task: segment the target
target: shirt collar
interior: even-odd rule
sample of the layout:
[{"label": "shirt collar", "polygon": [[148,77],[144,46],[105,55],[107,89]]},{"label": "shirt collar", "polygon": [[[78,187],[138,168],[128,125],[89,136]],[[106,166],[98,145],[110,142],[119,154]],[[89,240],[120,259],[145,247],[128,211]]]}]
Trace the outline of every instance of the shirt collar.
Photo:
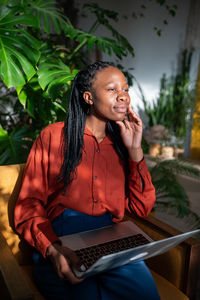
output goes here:
[{"label": "shirt collar", "polygon": [[[101,143],[106,144],[113,144],[113,142],[108,134]],[[91,131],[86,127],[88,126],[85,126],[84,135],[86,135],[91,136],[95,138],[95,137]]]}]

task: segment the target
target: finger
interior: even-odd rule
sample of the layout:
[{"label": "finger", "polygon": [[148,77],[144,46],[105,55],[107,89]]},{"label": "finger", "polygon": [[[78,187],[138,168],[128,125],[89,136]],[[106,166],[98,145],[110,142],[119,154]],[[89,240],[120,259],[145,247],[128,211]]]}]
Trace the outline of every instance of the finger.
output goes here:
[{"label": "finger", "polygon": [[124,118],[124,120],[128,120],[128,114],[126,114]]},{"label": "finger", "polygon": [[134,121],[136,124],[141,126],[142,125],[142,121],[138,115],[132,110],[133,111],[130,111],[129,115],[130,121]]},{"label": "finger", "polygon": [[132,128],[129,121],[127,119],[126,121],[125,119],[124,124],[126,128],[127,129],[132,130]]},{"label": "finger", "polygon": [[130,118],[139,119],[139,116],[130,108],[128,109],[129,117]]},{"label": "finger", "polygon": [[76,269],[80,269],[80,268],[82,264],[82,263],[79,256],[72,250],[70,248],[64,247],[63,248],[63,254],[67,260],[68,260],[70,264],[74,266]]},{"label": "finger", "polygon": [[60,270],[60,271],[62,278],[63,279],[64,279],[72,283],[72,284],[76,284],[82,282],[83,280],[84,279],[80,279],[76,277],[71,268],[69,264],[69,260],[68,262],[66,258],[66,260],[67,264],[63,264]]},{"label": "finger", "polygon": [[136,113],[129,104],[128,109],[128,113],[134,116],[139,118],[139,117]]},{"label": "finger", "polygon": [[70,256],[70,264],[74,267],[80,271],[82,271],[81,268],[82,264],[81,260],[79,256],[78,257],[74,251]]},{"label": "finger", "polygon": [[78,255],[72,250],[70,248],[64,247],[63,252],[65,258],[68,262],[71,268],[72,265],[75,269],[76,269],[81,272],[84,272],[86,269],[83,263]]},{"label": "finger", "polygon": [[62,280],[66,279],[65,278],[65,276],[60,270],[56,269],[58,277]]},{"label": "finger", "polygon": [[120,131],[124,131],[126,128],[124,122],[120,121],[116,121],[116,122],[119,126],[120,127]]},{"label": "finger", "polygon": [[65,278],[64,279],[68,281],[72,284],[77,284],[82,282],[83,280],[84,279],[80,279],[76,277],[72,271],[70,271],[64,274],[66,276],[64,276]]}]

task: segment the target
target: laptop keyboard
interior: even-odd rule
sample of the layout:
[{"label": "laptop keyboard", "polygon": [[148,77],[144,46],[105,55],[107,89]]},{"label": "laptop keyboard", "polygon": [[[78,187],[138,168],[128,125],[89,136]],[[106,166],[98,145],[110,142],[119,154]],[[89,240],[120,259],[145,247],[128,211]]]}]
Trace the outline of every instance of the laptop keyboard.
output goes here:
[{"label": "laptop keyboard", "polygon": [[91,266],[101,257],[105,255],[111,254],[125,250],[132,248],[149,243],[149,241],[141,234],[138,234],[131,236],[104,243],[89,247],[77,250],[75,252],[80,258],[86,269],[86,270]]}]

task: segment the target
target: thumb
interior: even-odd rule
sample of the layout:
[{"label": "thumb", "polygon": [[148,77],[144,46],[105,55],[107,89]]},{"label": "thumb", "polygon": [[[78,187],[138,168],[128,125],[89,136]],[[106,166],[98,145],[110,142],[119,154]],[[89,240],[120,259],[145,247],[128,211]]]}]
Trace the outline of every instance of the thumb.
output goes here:
[{"label": "thumb", "polygon": [[76,253],[72,250],[68,248],[65,248],[64,246],[64,250],[63,252],[65,253],[63,253],[69,260],[71,265],[72,265],[77,269],[79,270],[82,264],[80,259]]}]

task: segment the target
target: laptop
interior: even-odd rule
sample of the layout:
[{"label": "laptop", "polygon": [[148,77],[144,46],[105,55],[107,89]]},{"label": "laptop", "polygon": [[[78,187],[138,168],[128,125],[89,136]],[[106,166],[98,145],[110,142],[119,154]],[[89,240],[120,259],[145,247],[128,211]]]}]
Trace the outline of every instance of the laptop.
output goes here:
[{"label": "laptop", "polygon": [[130,221],[125,221],[97,229],[64,236],[60,237],[63,245],[70,248],[75,251],[82,261],[81,271],[73,269],[74,274],[79,278],[85,278],[123,265],[152,257],[163,253],[190,237],[200,232],[200,229],[194,230],[161,240],[154,241],[134,223]]}]

